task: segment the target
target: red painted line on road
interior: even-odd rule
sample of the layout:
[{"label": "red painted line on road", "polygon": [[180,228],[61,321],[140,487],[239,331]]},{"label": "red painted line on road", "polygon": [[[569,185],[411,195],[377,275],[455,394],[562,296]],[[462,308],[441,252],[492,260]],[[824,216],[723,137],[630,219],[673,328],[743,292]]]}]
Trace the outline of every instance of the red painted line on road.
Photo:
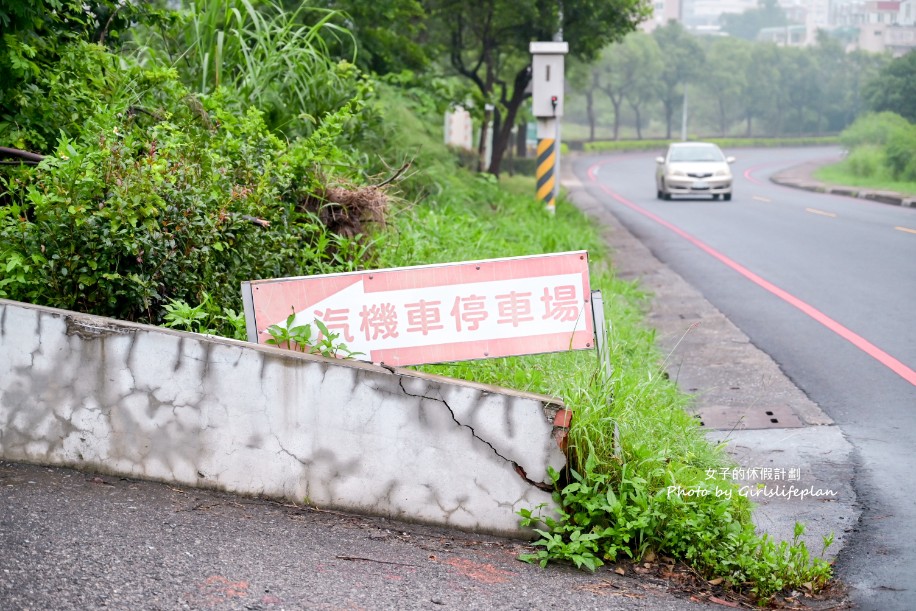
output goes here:
[{"label": "red painted line on road", "polygon": [[676,226],[653,213],[624,198],[603,184],[597,182],[596,172],[599,166],[606,164],[607,160],[593,165],[587,171],[589,179],[615,200],[670,230],[759,286],[799,310],[852,344],[870,356],[914,386],[916,386],[916,372],[895,358],[817,309],[758,275]]},{"label": "red painted line on road", "polygon": [[755,184],[762,185],[769,184],[753,176],[753,173],[761,169],[770,166],[777,164],[772,163],[768,163],[752,167],[744,171],[743,175],[745,179]]}]

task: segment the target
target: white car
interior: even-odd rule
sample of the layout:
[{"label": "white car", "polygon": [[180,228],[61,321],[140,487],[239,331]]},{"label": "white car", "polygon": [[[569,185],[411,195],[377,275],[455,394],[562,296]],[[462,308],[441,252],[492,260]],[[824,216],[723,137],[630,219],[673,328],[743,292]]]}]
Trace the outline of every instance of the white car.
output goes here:
[{"label": "white car", "polygon": [[726,202],[732,198],[732,174],[730,165],[735,161],[735,157],[726,157],[716,144],[701,142],[679,142],[670,144],[665,156],[657,158],[656,175],[657,197],[661,199],[670,200],[673,195],[711,195],[714,200],[721,196]]}]

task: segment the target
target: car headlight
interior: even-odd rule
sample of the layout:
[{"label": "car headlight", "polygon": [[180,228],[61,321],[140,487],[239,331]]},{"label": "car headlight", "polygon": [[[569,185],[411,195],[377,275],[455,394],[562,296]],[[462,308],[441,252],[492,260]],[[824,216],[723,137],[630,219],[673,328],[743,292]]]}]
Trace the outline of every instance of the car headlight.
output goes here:
[{"label": "car headlight", "polygon": [[673,169],[669,172],[671,176],[686,176],[686,173],[682,170]]},{"label": "car headlight", "polygon": [[730,177],[731,175],[730,171],[727,169],[721,169],[716,171],[715,176],[718,177]]}]

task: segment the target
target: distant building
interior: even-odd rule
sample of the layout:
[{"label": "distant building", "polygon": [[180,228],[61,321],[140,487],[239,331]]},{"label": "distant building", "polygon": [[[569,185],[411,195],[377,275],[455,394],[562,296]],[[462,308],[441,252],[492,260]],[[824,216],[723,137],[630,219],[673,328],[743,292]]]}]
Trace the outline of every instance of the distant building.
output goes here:
[{"label": "distant building", "polygon": [[798,24],[786,26],[763,28],[758,34],[757,41],[771,42],[781,46],[789,46],[800,47],[808,44],[808,32],[805,25]]},{"label": "distant building", "polygon": [[[860,49],[872,52],[888,52],[897,57],[916,49],[916,0],[777,0],[787,16],[789,23],[786,27],[764,28],[757,38],[789,46],[806,46],[815,44],[820,30],[832,32],[845,42],[848,50]],[[687,29],[699,35],[721,35],[719,20],[723,13],[739,13],[758,8],[758,0],[652,0],[653,14],[641,27],[648,32],[672,20],[680,21]]]},{"label": "distant building", "polygon": [[895,56],[900,56],[916,49],[916,0],[879,1],[878,0],[848,2],[835,6],[833,17],[834,27],[856,30],[858,35],[851,47],[872,52],[888,52]]},{"label": "distant building", "polygon": [[711,26],[718,26],[721,15],[727,13],[739,14],[749,10],[757,8],[757,0],[684,0],[685,4],[684,16],[683,20],[686,26],[691,28],[702,27],[707,30]]},{"label": "distant building", "polygon": [[656,28],[664,25],[671,21],[675,21],[682,22],[682,0],[654,0],[652,3],[653,12],[651,17],[640,25],[645,32],[650,32]]}]

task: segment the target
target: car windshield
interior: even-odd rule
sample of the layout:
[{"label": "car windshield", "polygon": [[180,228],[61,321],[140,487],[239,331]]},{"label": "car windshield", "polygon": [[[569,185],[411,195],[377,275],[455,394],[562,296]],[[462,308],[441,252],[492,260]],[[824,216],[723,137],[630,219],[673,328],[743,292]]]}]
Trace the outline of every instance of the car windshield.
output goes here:
[{"label": "car windshield", "polygon": [[669,157],[669,161],[676,162],[716,162],[723,161],[724,157],[722,153],[718,148],[710,146],[682,146],[672,148]]}]

